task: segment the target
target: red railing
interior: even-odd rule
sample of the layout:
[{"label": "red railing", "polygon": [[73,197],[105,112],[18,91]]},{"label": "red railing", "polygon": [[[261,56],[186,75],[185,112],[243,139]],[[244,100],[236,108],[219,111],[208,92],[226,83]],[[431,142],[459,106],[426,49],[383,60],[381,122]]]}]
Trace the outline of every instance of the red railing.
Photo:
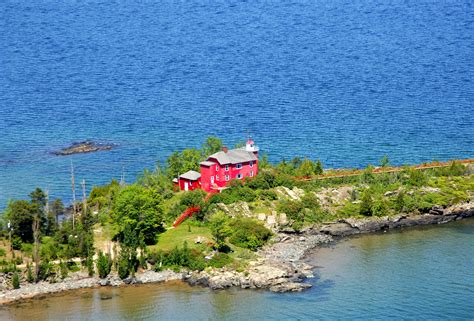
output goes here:
[{"label": "red railing", "polygon": [[[301,181],[322,180],[326,179],[346,177],[353,176],[360,176],[366,171],[362,169],[355,169],[353,170],[343,170],[337,171],[337,170],[320,175],[311,177],[297,177],[296,179]],[[411,166],[407,167],[415,170],[419,170],[430,169],[434,168],[447,167],[451,166],[454,161],[457,164],[474,164],[474,159],[465,159],[463,160],[456,160],[445,162],[434,162]],[[371,173],[375,174],[384,173],[390,173],[403,171],[405,167],[376,167]]]},{"label": "red railing", "polygon": [[191,217],[194,213],[199,212],[201,208],[198,206],[194,206],[196,207],[190,207],[185,210],[173,224],[173,227],[176,227],[180,225],[187,217]]}]

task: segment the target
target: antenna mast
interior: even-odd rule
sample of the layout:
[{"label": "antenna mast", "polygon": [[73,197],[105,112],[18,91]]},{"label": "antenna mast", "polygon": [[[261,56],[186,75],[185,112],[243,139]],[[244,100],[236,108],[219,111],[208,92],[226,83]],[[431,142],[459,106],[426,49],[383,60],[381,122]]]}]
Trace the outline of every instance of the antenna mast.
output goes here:
[{"label": "antenna mast", "polygon": [[76,205],[76,200],[75,187],[75,183],[74,168],[72,160],[71,161],[71,178],[72,190],[73,204],[72,223],[73,231],[75,227],[75,223]]},{"label": "antenna mast", "polygon": [[85,215],[86,215],[87,209],[86,189],[86,182],[84,178],[82,181],[82,197],[83,205],[82,214]]},{"label": "antenna mast", "polygon": [[124,166],[122,163],[122,167],[121,170],[122,168],[121,174],[120,185],[123,186],[125,185],[125,177]]}]

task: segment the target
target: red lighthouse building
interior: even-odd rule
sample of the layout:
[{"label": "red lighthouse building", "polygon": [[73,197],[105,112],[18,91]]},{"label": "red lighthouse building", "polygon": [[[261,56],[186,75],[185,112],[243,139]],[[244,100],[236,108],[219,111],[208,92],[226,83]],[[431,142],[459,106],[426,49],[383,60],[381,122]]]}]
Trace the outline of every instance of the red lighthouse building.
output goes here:
[{"label": "red lighthouse building", "polygon": [[[187,190],[194,189],[198,186],[207,192],[218,191],[222,190],[231,180],[238,179],[243,179],[247,177],[252,177],[258,175],[258,153],[259,149],[250,137],[243,148],[229,149],[225,147],[220,151],[211,155],[204,161],[200,163],[200,177],[196,171],[189,175],[183,174],[178,178],[176,183],[178,183],[181,190]],[[194,179],[190,186],[190,178]]]}]

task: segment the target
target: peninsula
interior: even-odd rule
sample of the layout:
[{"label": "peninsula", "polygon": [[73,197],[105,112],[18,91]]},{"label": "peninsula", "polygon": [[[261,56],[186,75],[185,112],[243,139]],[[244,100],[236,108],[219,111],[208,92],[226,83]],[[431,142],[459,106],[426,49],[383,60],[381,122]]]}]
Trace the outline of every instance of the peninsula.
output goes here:
[{"label": "peninsula", "polygon": [[[474,160],[466,160],[397,167],[391,166],[388,157],[384,157],[377,168],[369,165],[366,169],[324,170],[321,162],[297,158],[271,165],[251,140],[232,149],[226,148],[218,138],[210,136],[200,149],[190,149],[173,153],[166,162],[166,166],[144,171],[135,182],[128,184],[113,181],[107,185],[94,187],[87,196],[67,209],[60,199],[50,200],[40,188],[30,193],[30,199],[10,202],[4,216],[3,247],[0,251],[2,272],[0,276],[0,302],[5,303],[42,294],[85,287],[131,284],[177,280],[218,289],[233,287],[267,289],[276,292],[301,291],[311,286],[303,281],[312,275],[315,268],[302,262],[305,255],[316,247],[352,235],[429,224],[439,224],[474,216]],[[58,216],[66,216],[60,224]]]}]

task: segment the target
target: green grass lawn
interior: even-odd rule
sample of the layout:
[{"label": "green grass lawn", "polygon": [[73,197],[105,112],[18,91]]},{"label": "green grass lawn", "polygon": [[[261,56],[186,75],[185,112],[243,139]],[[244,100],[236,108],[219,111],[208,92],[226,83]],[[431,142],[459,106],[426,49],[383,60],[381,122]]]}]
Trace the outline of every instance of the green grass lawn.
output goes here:
[{"label": "green grass lawn", "polygon": [[186,240],[190,248],[196,247],[201,245],[195,243],[195,241],[199,236],[204,239],[204,244],[212,241],[212,236],[210,230],[206,227],[194,226],[190,226],[191,231],[189,231],[187,222],[184,222],[176,228],[170,229],[163,233],[159,235],[158,243],[155,245],[147,247],[153,251],[161,250],[166,251],[172,250],[176,246],[181,247]]}]

